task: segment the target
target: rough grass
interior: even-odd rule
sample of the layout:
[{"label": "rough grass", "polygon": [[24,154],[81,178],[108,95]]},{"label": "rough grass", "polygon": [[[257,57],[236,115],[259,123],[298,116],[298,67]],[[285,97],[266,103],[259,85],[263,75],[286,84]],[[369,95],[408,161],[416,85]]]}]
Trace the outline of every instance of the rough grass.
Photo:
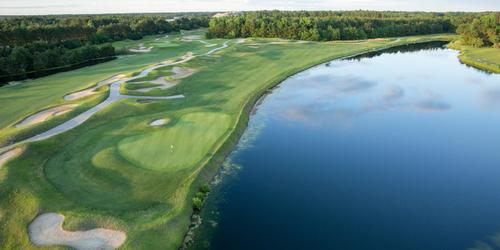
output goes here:
[{"label": "rough grass", "polygon": [[[107,107],[79,127],[50,139],[29,145],[22,156],[10,162],[0,170],[0,247],[7,249],[38,249],[30,244],[26,229],[30,221],[40,212],[57,212],[66,215],[65,226],[68,230],[85,230],[97,226],[126,232],[128,238],[122,249],[176,249],[180,246],[190,221],[192,195],[197,191],[198,186],[211,178],[244,129],[253,103],[267,90],[291,75],[319,63],[341,57],[400,44],[439,39],[447,37],[428,36],[376,41],[361,41],[278,45],[274,44],[261,45],[256,49],[240,44],[231,43],[230,47],[211,56],[197,58],[182,66],[197,68],[197,74],[185,79],[171,90],[184,94],[184,99],[138,103],[133,100],[124,100]],[[136,55],[138,67],[166,59],[162,56],[148,55],[149,60]],[[80,74],[84,71],[95,76],[107,65],[103,64],[68,73]],[[156,128],[149,126],[150,121],[165,117],[172,119],[169,124]],[[34,81],[43,86],[43,95],[49,95],[52,84],[45,78]],[[177,47],[176,55],[181,55],[194,44],[200,43],[190,42]],[[68,79],[64,73],[51,76],[61,83]],[[18,101],[9,101],[8,106],[28,105]],[[9,113],[2,107],[0,111],[0,117],[5,118]],[[18,120],[23,116],[12,112],[11,120]],[[53,92],[60,96],[66,93],[59,87]],[[27,97],[34,100],[30,94],[34,87],[27,87]],[[273,39],[256,39],[248,42],[267,42]],[[55,104],[47,100],[42,106]],[[19,89],[17,95],[22,96],[24,90]],[[132,65],[122,66],[132,71]],[[134,61],[129,59],[128,63],[135,65]],[[174,152],[168,152],[173,144]],[[76,89],[68,88],[69,93]],[[55,103],[62,102],[56,98]]]},{"label": "rough grass", "polygon": [[477,48],[469,46],[463,45],[459,41],[455,41],[455,42],[449,45],[449,47],[455,49],[460,50],[460,54],[459,58],[462,63],[487,71],[495,73],[500,73],[500,48]]}]

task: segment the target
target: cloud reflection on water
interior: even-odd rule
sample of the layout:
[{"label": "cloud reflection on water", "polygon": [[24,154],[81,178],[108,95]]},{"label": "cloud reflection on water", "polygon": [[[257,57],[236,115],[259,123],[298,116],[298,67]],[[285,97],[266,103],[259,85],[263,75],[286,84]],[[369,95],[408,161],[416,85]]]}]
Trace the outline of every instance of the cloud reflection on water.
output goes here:
[{"label": "cloud reflection on water", "polygon": [[483,91],[482,96],[483,101],[485,105],[490,106],[496,107],[496,106],[500,105],[500,88],[498,87],[494,88],[490,88]]},{"label": "cloud reflection on water", "polygon": [[429,95],[425,100],[419,101],[415,104],[415,106],[418,110],[426,112],[437,112],[449,110],[451,107],[451,105],[443,101],[441,97],[437,95],[433,94],[429,94]]},{"label": "cloud reflection on water", "polygon": [[[304,83],[297,81],[292,88],[300,88],[302,91],[290,91],[290,93],[300,93],[300,95],[295,94],[289,95],[281,95],[281,100],[286,102],[285,109],[280,111],[281,116],[288,120],[309,123],[340,122],[347,122],[362,115],[373,112],[381,112],[396,108],[413,108],[417,111],[426,112],[441,112],[451,109],[451,105],[445,102],[441,96],[433,93],[426,93],[424,98],[417,95],[411,95],[407,96],[403,87],[396,85],[386,87],[378,86],[378,82],[368,81],[358,77],[328,77],[324,75],[319,75],[304,79]],[[356,96],[359,92],[368,96]],[[304,95],[310,96],[304,99]],[[371,99],[371,95],[376,96]],[[384,88],[383,92],[380,88]]]}]

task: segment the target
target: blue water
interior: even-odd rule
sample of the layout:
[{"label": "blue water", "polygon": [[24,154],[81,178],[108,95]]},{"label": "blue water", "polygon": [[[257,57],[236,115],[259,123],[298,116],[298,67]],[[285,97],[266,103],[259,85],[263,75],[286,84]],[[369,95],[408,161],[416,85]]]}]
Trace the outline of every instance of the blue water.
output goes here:
[{"label": "blue water", "polygon": [[240,144],[225,165],[242,167],[229,173],[214,190],[204,213],[204,223],[195,248],[228,249],[391,249],[399,250],[444,249],[500,249],[500,75],[487,74],[459,63],[456,51],[442,48],[408,52],[388,53],[373,57],[354,60],[333,61],[328,65],[321,65],[294,76],[284,82],[259,105]]}]

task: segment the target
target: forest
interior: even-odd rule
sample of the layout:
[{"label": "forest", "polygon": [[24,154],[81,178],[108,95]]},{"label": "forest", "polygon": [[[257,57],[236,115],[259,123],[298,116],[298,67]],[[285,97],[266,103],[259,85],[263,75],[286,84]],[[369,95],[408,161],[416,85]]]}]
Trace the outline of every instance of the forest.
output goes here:
[{"label": "forest", "polygon": [[466,22],[462,24],[457,27],[457,33],[461,35],[461,39],[464,44],[476,47],[489,47],[500,48],[500,12],[496,12],[474,18],[471,22]]},{"label": "forest", "polygon": [[127,39],[138,40],[145,36],[199,28],[208,26],[209,14],[201,15],[183,16],[175,18],[159,14],[160,15],[105,15],[83,16],[43,16],[9,17],[0,19],[0,82],[22,79],[28,77],[34,77],[71,69],[76,67],[111,59],[117,54],[110,42]]},{"label": "forest", "polygon": [[262,37],[318,41],[349,40],[456,32],[460,34],[464,44],[479,47],[499,47],[500,35],[499,27],[500,13],[440,13],[418,12],[372,11],[258,11],[233,13],[227,16],[211,18],[213,13],[175,13],[104,15],[81,15],[0,17],[0,83],[9,81],[41,76],[72,69],[112,59],[124,51],[117,51],[111,46],[110,42],[127,39],[138,40],[145,36],[194,29],[208,26],[207,38]]},{"label": "forest", "polygon": [[418,12],[370,11],[259,11],[257,12],[247,12],[220,18],[215,18],[210,21],[208,37],[232,38],[237,37],[275,37],[287,39],[320,41],[347,40],[417,35],[455,32],[457,25],[473,18],[480,14],[468,13],[440,13]]}]

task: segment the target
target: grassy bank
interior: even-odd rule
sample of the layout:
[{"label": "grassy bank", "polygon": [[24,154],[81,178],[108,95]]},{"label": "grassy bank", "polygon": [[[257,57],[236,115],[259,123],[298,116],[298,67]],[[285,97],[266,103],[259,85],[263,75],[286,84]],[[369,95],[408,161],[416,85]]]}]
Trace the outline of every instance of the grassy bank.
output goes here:
[{"label": "grassy bank", "polygon": [[[209,181],[238,140],[245,128],[254,103],[268,90],[293,74],[323,62],[360,53],[403,44],[436,40],[450,39],[450,36],[422,36],[403,38],[304,44],[267,39],[250,39],[245,42],[231,41],[229,47],[210,56],[199,57],[179,66],[195,69],[196,73],[182,80],[174,88],[158,91],[153,94],[181,93],[187,97],[183,99],[142,103],[131,100],[123,100],[106,108],[77,128],[47,140],[29,145],[22,156],[10,162],[0,170],[0,245],[8,249],[38,249],[31,245],[25,228],[38,213],[57,212],[66,215],[64,227],[69,230],[84,230],[99,227],[121,230],[128,234],[123,249],[176,249],[181,245],[190,221],[192,197],[200,185]],[[92,75],[98,80],[99,73],[104,78],[117,73],[131,73],[144,66],[192,51],[197,54],[211,49],[200,42],[183,42],[179,40],[149,38],[138,42],[155,44],[152,53],[117,60],[109,63],[122,63],[113,69],[101,68],[104,64],[61,74],[49,77],[54,81],[66,82],[76,75]],[[23,96],[40,108],[63,103],[62,95],[96,83],[90,81],[63,88],[43,78],[30,82],[26,87],[7,91],[12,95]],[[0,125],[3,129],[38,109],[13,99],[4,98],[8,107],[16,108],[16,104],[29,108],[31,112],[17,108],[18,113],[0,107],[0,117],[11,120]],[[168,124],[152,128],[149,123],[157,119],[169,119]],[[38,95],[58,97],[50,100],[40,100]],[[208,41],[220,44],[225,40]],[[35,94],[35,85],[41,93]],[[163,71],[152,72],[156,76]],[[165,51],[159,52],[164,45]],[[119,71],[121,67],[128,70]]]},{"label": "grassy bank", "polygon": [[459,59],[463,63],[470,66],[486,71],[496,73],[500,73],[500,48],[477,48],[469,46],[463,45],[459,41],[455,41],[449,45],[450,48],[455,49],[460,51]]}]

